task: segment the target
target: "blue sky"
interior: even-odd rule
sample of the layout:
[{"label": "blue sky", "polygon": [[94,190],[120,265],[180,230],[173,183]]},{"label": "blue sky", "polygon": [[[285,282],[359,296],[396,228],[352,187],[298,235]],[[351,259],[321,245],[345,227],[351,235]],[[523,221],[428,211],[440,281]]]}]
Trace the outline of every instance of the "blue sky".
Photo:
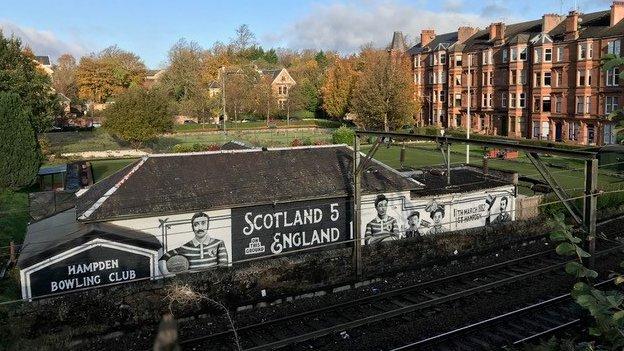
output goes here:
[{"label": "blue sky", "polygon": [[421,29],[432,26],[439,33],[451,31],[462,25],[484,27],[495,21],[511,22],[539,18],[544,13],[568,12],[577,2],[581,11],[586,12],[608,9],[612,0],[562,0],[539,0],[512,1],[498,0],[373,0],[351,1],[325,0],[321,1],[301,0],[227,1],[193,0],[81,0],[30,1],[0,0],[0,26],[4,33],[17,35],[38,54],[48,54],[55,58],[67,51],[77,56],[84,55],[114,44],[138,54],[151,69],[166,65],[167,50],[180,38],[195,41],[207,48],[217,41],[227,42],[233,36],[235,28],[241,24],[248,24],[255,34],[259,43],[266,47],[305,48],[335,50],[345,53],[354,52],[362,45],[371,42],[379,47],[389,42],[393,30],[401,30],[414,39],[418,37]]}]

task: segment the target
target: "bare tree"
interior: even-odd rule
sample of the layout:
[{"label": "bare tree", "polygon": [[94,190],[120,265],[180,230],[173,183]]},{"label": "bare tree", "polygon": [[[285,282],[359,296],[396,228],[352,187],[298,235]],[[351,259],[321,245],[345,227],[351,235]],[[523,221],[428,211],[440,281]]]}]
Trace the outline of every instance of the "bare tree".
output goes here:
[{"label": "bare tree", "polygon": [[230,42],[236,52],[241,52],[250,47],[257,45],[256,40],[254,33],[250,30],[249,26],[245,24],[241,24],[236,30],[235,38],[232,38]]}]

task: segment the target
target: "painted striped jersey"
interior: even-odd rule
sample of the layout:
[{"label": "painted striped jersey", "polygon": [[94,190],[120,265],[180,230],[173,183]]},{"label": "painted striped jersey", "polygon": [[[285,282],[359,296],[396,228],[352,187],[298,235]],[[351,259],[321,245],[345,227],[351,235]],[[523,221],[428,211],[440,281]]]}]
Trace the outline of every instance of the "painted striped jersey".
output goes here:
[{"label": "painted striped jersey", "polygon": [[177,255],[181,255],[188,259],[189,263],[189,270],[201,270],[217,266],[228,266],[228,254],[224,243],[222,240],[211,238],[203,242],[199,242],[196,238],[175,249],[168,251],[164,256],[165,260]]},{"label": "painted striped jersey", "polygon": [[365,237],[367,243],[373,243],[385,240],[386,239],[396,239],[399,230],[396,219],[390,216],[386,216],[384,219],[377,217],[368,223],[366,227]]}]

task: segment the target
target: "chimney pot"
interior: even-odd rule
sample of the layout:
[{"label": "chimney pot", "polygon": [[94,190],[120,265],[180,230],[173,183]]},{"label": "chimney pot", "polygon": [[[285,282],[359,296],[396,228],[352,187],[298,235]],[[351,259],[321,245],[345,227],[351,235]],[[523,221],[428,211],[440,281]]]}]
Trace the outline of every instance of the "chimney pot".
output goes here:
[{"label": "chimney pot", "polygon": [[435,34],[435,30],[431,29],[423,29],[421,32],[421,46],[424,47],[426,46],[434,40],[436,35]]},{"label": "chimney pot", "polygon": [[472,36],[478,32],[478,28],[464,26],[458,28],[458,41],[459,43],[463,43],[467,40]]},{"label": "chimney pot", "polygon": [[490,41],[494,41],[495,45],[499,45],[503,42],[505,35],[505,24],[502,22],[498,22],[496,23],[492,23],[489,28],[489,37]]},{"label": "chimney pot", "polygon": [[551,31],[565,19],[566,18],[557,14],[545,14],[542,18],[542,31],[543,33],[547,33]]},{"label": "chimney pot", "polygon": [[610,20],[610,25],[611,27],[618,23],[623,19],[624,19],[624,1],[616,0],[612,3],[611,7]]},{"label": "chimney pot", "polygon": [[574,40],[578,39],[579,33],[580,14],[576,11],[570,11],[568,15],[565,20],[566,21],[565,26],[565,32],[566,32],[564,40]]}]

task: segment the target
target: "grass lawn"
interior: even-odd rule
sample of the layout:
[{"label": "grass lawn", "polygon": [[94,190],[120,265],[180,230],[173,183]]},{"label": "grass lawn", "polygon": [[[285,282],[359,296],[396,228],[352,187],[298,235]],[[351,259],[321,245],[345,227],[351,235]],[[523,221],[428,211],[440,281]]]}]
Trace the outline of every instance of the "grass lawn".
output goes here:
[{"label": "grass lawn", "polygon": [[[584,189],[584,174],[583,165],[581,161],[552,156],[553,157],[544,157],[545,162],[559,167],[548,166],[548,168],[563,188],[569,189],[572,194],[577,188]],[[425,143],[412,146],[407,149],[405,160],[405,166],[417,168],[444,164],[444,161],[440,151],[436,149],[433,143]],[[518,172],[522,176],[526,176],[537,179],[542,179],[536,169],[522,153],[522,156],[515,160],[489,159],[489,167]],[[400,168],[400,146],[387,147],[381,146],[375,155],[376,159],[395,168]],[[598,184],[600,188],[607,189],[624,188],[624,179],[613,176],[613,171],[600,170]],[[465,163],[465,145],[454,145],[451,149],[451,162],[455,164]],[[471,165],[482,166],[483,151],[479,148],[471,146]],[[521,193],[532,194],[528,188],[521,188]],[[369,151],[370,146],[363,146],[363,152]],[[561,165],[568,169],[561,169]]]},{"label": "grass lawn", "polygon": [[[340,127],[342,123],[338,121],[309,118],[307,119],[291,119],[289,124],[285,119],[271,120],[270,124],[271,128],[296,128],[311,127],[332,128],[336,128]],[[174,131],[178,132],[209,131],[217,131],[222,129],[222,125],[210,124],[187,124],[183,125],[174,125]],[[265,120],[255,120],[257,121],[239,122],[227,122],[226,126],[226,130],[264,129],[268,128]]]},{"label": "grass lawn", "polygon": [[[198,125],[179,126],[181,127],[195,128],[194,132],[184,134],[184,130],[178,130],[179,134],[162,135],[152,142],[146,143],[146,148],[156,152],[170,152],[173,146],[177,144],[191,144],[195,143],[208,144],[221,144],[233,140],[240,140],[258,146],[274,147],[279,146],[289,146],[295,138],[310,144],[317,142],[330,143],[332,129],[300,130],[296,128],[285,130],[266,129],[252,130],[230,130],[226,134],[218,132],[208,132],[204,133],[196,129]],[[46,133],[45,137],[49,141],[51,154],[66,153],[73,153],[91,151],[99,151],[127,149],[132,147],[128,144],[117,140],[111,136],[104,130],[100,128],[93,131]]]},{"label": "grass lawn", "polygon": [[[20,191],[16,192],[9,190],[2,190],[0,193],[0,260],[2,265],[9,259],[9,249],[7,247],[12,240],[17,244],[23,242],[28,221],[30,220],[28,210],[28,195],[27,191]],[[0,302],[16,299],[20,297],[19,285],[16,279],[11,275],[16,271],[8,272],[11,276],[4,279],[0,280]]]},{"label": "grass lawn", "polygon": [[316,142],[330,143],[332,130],[326,129],[302,130],[272,130],[262,130],[230,131],[226,134],[220,133],[195,133],[182,135],[178,134],[169,135],[160,137],[154,142],[149,145],[155,152],[170,152],[172,147],[177,144],[192,144],[196,143],[207,144],[223,144],[232,140],[237,140],[249,143],[256,146],[276,147],[279,146],[290,146],[294,139],[298,139],[307,144],[312,144]]},{"label": "grass lawn", "polygon": [[96,151],[115,150],[129,148],[129,145],[119,141],[114,138],[101,128],[98,128],[93,131],[60,132],[50,133],[45,133],[45,138],[50,142],[50,149],[52,154],[63,153],[71,153],[87,151]]},{"label": "grass lawn", "polygon": [[111,159],[109,160],[99,160],[91,161],[93,176],[95,182],[107,177],[122,168],[137,160],[135,159]]}]

